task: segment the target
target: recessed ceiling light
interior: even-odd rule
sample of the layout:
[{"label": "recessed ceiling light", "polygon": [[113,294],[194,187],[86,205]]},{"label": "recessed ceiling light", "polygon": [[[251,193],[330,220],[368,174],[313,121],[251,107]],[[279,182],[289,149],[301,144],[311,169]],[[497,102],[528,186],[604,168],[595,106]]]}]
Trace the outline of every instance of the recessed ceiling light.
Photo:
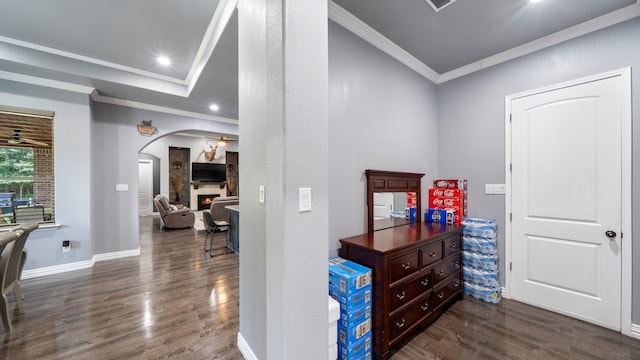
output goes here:
[{"label": "recessed ceiling light", "polygon": [[157,58],[157,62],[161,64],[166,66],[171,64],[171,62],[168,57],[163,56],[161,56]]},{"label": "recessed ceiling light", "polygon": [[212,104],[209,106],[210,110],[214,111],[218,111],[220,109],[218,105],[216,104]]},{"label": "recessed ceiling light", "polygon": [[529,0],[531,4],[532,3],[538,3],[544,1],[542,0]]}]

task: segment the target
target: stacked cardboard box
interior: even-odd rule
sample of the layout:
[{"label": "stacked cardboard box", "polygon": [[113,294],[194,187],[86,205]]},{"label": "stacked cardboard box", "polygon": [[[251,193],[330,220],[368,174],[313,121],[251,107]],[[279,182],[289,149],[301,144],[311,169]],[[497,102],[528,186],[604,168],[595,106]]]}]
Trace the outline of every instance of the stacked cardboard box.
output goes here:
[{"label": "stacked cardboard box", "polygon": [[340,317],[338,323],[338,360],[371,360],[371,312],[372,274],[370,269],[348,260],[339,257],[335,257],[329,260],[329,294],[340,303]]},{"label": "stacked cardboard box", "polygon": [[441,222],[454,223],[460,225],[463,218],[467,216],[467,180],[463,179],[442,179],[433,181],[433,188],[429,189],[429,200],[427,208],[426,217],[427,221],[434,222]]},{"label": "stacked cardboard box", "polygon": [[497,226],[495,220],[491,220],[475,218],[466,218],[461,222],[464,227],[463,232],[463,261],[464,293],[485,301],[494,303],[498,303],[501,298],[500,294],[501,290],[498,275]]}]

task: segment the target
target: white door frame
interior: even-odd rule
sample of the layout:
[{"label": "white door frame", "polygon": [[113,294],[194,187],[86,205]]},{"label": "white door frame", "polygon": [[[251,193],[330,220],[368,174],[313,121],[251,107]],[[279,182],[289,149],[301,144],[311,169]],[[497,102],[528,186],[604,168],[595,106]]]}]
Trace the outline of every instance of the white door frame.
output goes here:
[{"label": "white door frame", "polygon": [[505,286],[504,297],[511,299],[511,275],[510,266],[512,259],[512,228],[511,224],[512,200],[511,166],[512,160],[512,131],[510,118],[511,110],[511,102],[515,99],[543,92],[617,76],[621,76],[623,84],[622,135],[622,224],[623,236],[621,240],[622,245],[621,304],[621,333],[625,335],[640,338],[640,331],[632,331],[632,239],[632,194],[631,190],[632,176],[632,120],[631,67],[617,70],[562,83],[523,92],[505,97],[505,183],[506,187],[505,206]]}]

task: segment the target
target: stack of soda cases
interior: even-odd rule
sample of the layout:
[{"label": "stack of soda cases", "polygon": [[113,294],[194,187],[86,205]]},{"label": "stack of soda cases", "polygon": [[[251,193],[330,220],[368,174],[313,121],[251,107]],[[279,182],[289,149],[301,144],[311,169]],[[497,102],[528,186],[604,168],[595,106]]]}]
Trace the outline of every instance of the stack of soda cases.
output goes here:
[{"label": "stack of soda cases", "polygon": [[433,188],[429,189],[429,200],[426,213],[426,221],[431,222],[445,222],[460,225],[463,218],[467,216],[467,180],[463,179],[441,179],[433,181]]},{"label": "stack of soda cases", "polygon": [[464,294],[469,295],[487,302],[498,303],[501,298],[501,292],[498,275],[498,269],[497,226],[495,220],[482,219],[478,218],[466,218],[462,221],[463,229],[463,265],[464,287]]},{"label": "stack of soda cases", "polygon": [[372,280],[372,273],[370,269],[354,262],[338,257],[329,259],[329,294],[340,303],[340,318],[338,322],[338,360],[368,360],[372,359],[371,310]]}]

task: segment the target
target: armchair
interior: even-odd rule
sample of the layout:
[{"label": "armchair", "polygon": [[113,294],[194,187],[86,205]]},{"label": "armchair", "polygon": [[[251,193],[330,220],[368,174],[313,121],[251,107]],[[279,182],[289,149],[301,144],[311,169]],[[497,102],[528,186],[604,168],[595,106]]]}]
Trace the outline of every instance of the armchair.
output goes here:
[{"label": "armchair", "polygon": [[153,200],[160,214],[162,224],[167,228],[184,228],[193,227],[195,220],[195,215],[189,208],[185,207],[179,209],[174,206],[169,204],[169,200],[165,195],[159,194]]}]

